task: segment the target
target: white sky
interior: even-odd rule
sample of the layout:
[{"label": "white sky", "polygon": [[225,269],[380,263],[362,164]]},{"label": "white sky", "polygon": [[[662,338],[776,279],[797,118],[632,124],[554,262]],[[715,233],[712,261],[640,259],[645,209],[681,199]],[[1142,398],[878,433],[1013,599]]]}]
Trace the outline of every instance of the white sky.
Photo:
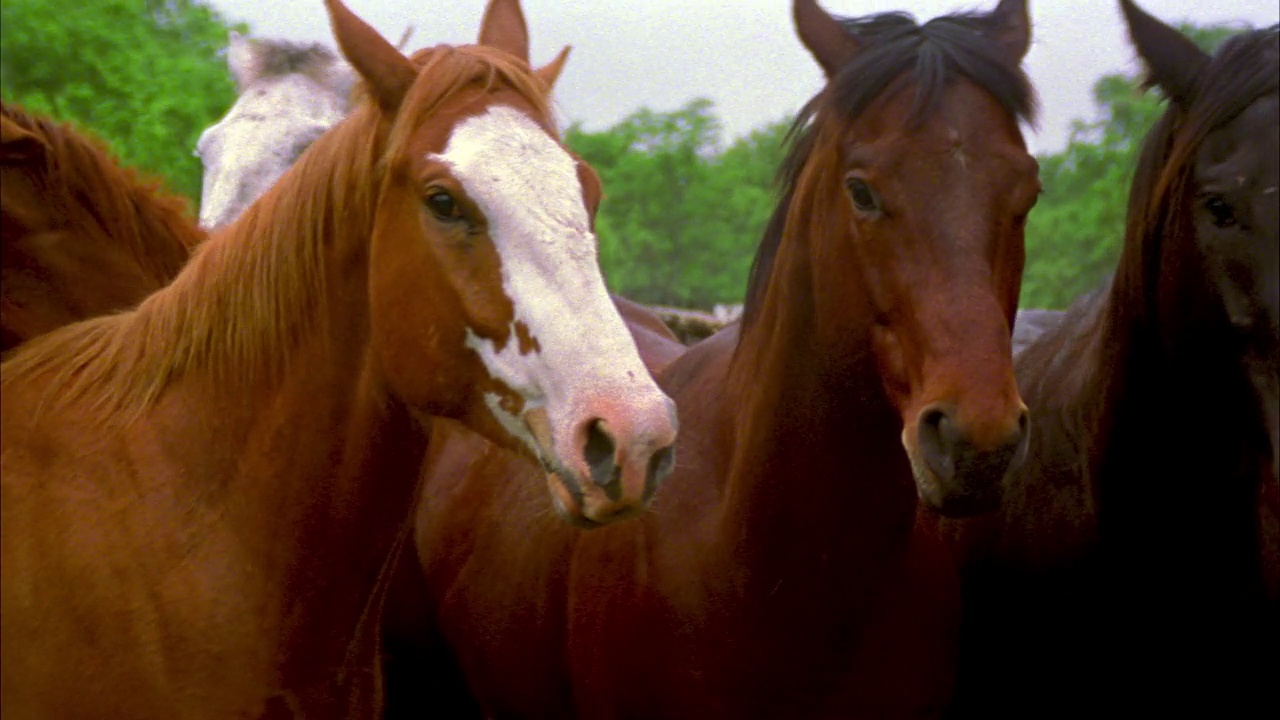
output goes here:
[{"label": "white sky", "polygon": [[[642,106],[669,112],[696,97],[710,97],[730,139],[774,120],[791,117],[821,86],[822,74],[794,34],[790,0],[524,0],[522,4],[530,28],[532,61],[536,66],[548,62],[563,45],[573,45],[573,53],[557,85],[557,103],[565,122],[581,121],[589,131],[606,128]],[[1064,146],[1072,119],[1095,117],[1090,88],[1100,75],[1138,68],[1115,0],[1032,0],[1033,44],[1025,64],[1041,98],[1040,131],[1027,134],[1034,152],[1053,151]],[[346,0],[347,6],[394,42],[410,23],[415,27],[410,49],[442,42],[460,44],[474,41],[486,0]],[[253,35],[333,44],[322,0],[208,0],[230,20],[248,22]],[[1280,11],[1275,0],[1146,0],[1141,7],[1167,22],[1275,24]],[[906,10],[922,20],[959,9],[991,9],[997,0],[820,0],[828,11],[840,15],[862,15],[896,9]]]}]

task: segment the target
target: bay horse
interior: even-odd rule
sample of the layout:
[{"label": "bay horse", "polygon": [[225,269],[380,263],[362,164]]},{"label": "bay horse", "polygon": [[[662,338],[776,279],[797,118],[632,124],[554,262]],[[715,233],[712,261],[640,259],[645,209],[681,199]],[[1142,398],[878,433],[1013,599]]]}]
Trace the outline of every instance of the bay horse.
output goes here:
[{"label": "bay horse", "polygon": [[370,716],[379,710],[376,645],[360,634],[379,610],[385,565],[408,533],[425,443],[418,416],[453,417],[493,441],[540,459],[570,494],[587,485],[600,489],[575,511],[598,523],[647,500],[666,474],[675,432],[673,405],[647,374],[603,287],[589,225],[601,189],[591,168],[570,156],[556,137],[547,105],[548,75],[530,70],[523,19],[502,1],[489,6],[477,46],[436,46],[406,57],[336,0],[326,0],[337,43],[363,80],[362,102],[345,120],[315,143],[280,181],[234,223],[205,241],[176,279],[131,311],[70,325],[26,343],[0,366],[0,539],[0,711],[12,717],[230,717],[247,715]]},{"label": "bay horse", "polygon": [[1280,717],[1280,529],[1277,525],[1277,370],[1280,363],[1280,246],[1277,233],[1278,75],[1277,27],[1231,37],[1213,57],[1130,1],[1121,1],[1130,37],[1169,106],[1145,139],[1131,189],[1123,250],[1110,285],[1077,301],[1062,319],[1015,359],[1019,385],[1035,418],[1028,461],[1014,477],[1000,512],[978,519],[942,522],[942,531],[955,548],[964,578],[965,614],[956,717],[1076,717],[1102,709],[1146,715],[1198,713],[1226,717]]},{"label": "bay horse", "polygon": [[6,354],[25,341],[72,322],[131,307],[172,281],[204,235],[190,218],[187,200],[164,191],[160,183],[120,164],[100,142],[69,126],[28,112],[11,103],[0,103],[0,261],[0,351]]},{"label": "bay horse", "polygon": [[[992,13],[947,15],[922,25],[899,13],[841,22],[810,0],[796,0],[793,10],[799,37],[825,71],[829,82],[801,114],[785,171],[784,193],[757,252],[743,320],[690,348],[657,375],[680,410],[679,462],[647,513],[632,521],[586,531],[554,523],[519,477],[496,474],[490,458],[444,446],[431,450],[415,532],[419,568],[399,569],[387,602],[388,717],[428,708],[493,717],[763,718],[933,716],[946,705],[952,687],[960,602],[943,546],[914,521],[918,499],[940,512],[961,515],[991,508],[1023,447],[1027,418],[1012,372],[1009,338],[1023,269],[1023,223],[1039,192],[1038,171],[1017,124],[1033,115],[1034,94],[1020,66],[1031,36],[1025,2],[1003,0]],[[444,699],[441,679],[457,679],[462,692]]]}]

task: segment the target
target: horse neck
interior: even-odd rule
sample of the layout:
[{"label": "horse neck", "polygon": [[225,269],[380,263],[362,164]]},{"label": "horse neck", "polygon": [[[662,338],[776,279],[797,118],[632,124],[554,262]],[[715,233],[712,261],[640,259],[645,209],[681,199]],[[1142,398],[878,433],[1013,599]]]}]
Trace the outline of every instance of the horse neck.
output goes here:
[{"label": "horse neck", "polygon": [[[169,352],[179,363],[141,359],[134,369],[158,373],[168,381],[145,416],[178,451],[167,461],[188,466],[179,474],[215,500],[212,512],[223,514],[241,546],[270,549],[260,581],[277,620],[286,687],[305,683],[304,669],[340,661],[345,633],[353,630],[371,593],[382,562],[410,515],[419,465],[425,449],[411,412],[391,396],[369,356],[368,240],[372,230],[375,180],[372,160],[333,152],[337,159],[327,164],[316,159],[338,148],[317,147],[301,172],[291,174],[268,201],[257,203],[239,222],[209,240],[174,284],[145,302],[131,322],[143,346],[161,346],[168,333],[184,339]],[[323,140],[332,146],[356,139],[350,131]],[[216,454],[188,452],[201,447],[218,449]],[[368,195],[349,196],[357,186]]]},{"label": "horse neck", "polygon": [[[1102,377],[1100,390],[1113,424],[1110,434],[1114,445],[1105,455],[1124,453],[1129,447],[1140,453],[1162,450],[1140,461],[1149,471],[1195,469],[1222,473],[1224,458],[1254,434],[1248,431],[1258,413],[1222,307],[1207,280],[1192,237],[1175,229],[1161,237],[1159,273],[1137,266],[1150,263],[1135,253],[1127,253],[1121,261],[1112,290],[1095,366]],[[1168,452],[1172,448],[1185,448],[1188,452]]]},{"label": "horse neck", "polygon": [[1231,589],[1258,586],[1257,506],[1259,481],[1265,476],[1266,445],[1261,443],[1256,403],[1220,304],[1205,277],[1193,237],[1174,226],[1161,237],[1159,274],[1136,266],[1143,261],[1138,252],[1125,255],[1119,267],[1096,365],[1105,421],[1093,442],[1091,474],[1098,500],[1099,533],[1102,541],[1125,558],[1136,552],[1148,559],[1139,565],[1156,574],[1199,574],[1221,599],[1232,595]]},{"label": "horse neck", "polygon": [[[728,538],[736,563],[769,586],[790,577],[793,590],[814,582],[841,585],[852,592],[908,539],[917,499],[908,462],[900,442],[900,417],[885,395],[877,362],[870,352],[868,303],[856,292],[843,287],[839,298],[818,294],[811,250],[792,236],[780,247],[761,311],[743,333],[728,376],[725,400],[738,409],[732,419],[734,450],[726,486],[721,538]],[[800,226],[786,232],[815,234],[824,230],[807,227],[808,218],[823,216],[818,212],[793,214]]]}]

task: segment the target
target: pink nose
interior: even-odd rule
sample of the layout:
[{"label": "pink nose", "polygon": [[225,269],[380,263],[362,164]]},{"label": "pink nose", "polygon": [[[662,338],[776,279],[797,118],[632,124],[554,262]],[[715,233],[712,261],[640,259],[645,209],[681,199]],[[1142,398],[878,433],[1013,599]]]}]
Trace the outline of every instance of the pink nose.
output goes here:
[{"label": "pink nose", "polygon": [[585,416],[568,435],[568,447],[561,446],[561,454],[569,477],[559,477],[560,488],[552,487],[562,506],[571,516],[580,515],[591,524],[599,524],[630,517],[645,509],[652,500],[658,488],[674,467],[677,421],[674,403],[664,395],[658,395],[655,402],[638,404],[599,399],[587,404]]}]

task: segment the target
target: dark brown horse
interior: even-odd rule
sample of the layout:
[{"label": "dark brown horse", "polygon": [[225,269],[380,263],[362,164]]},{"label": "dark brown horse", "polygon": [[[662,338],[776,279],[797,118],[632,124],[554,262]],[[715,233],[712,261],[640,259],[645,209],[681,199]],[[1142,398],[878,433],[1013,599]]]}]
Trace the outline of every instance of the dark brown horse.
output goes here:
[{"label": "dark brown horse", "polygon": [[177,278],[134,310],[63,327],[22,345],[0,368],[0,575],[0,706],[5,717],[371,717],[378,711],[375,625],[386,562],[408,530],[424,450],[419,415],[448,416],[557,470],[558,489],[595,486],[603,495],[575,510],[599,522],[647,500],[665,472],[675,431],[670,402],[653,383],[603,286],[589,224],[601,191],[593,172],[560,144],[547,102],[548,75],[529,69],[523,18],[513,2],[492,2],[476,46],[436,46],[407,58],[336,0],[327,1],[338,44],[363,79],[362,101],[349,117],[310,147],[293,169],[237,221],[204,242]]},{"label": "dark brown horse", "polygon": [[1126,1],[1121,3],[1134,43],[1170,106],[1146,139],[1133,182],[1122,258],[1109,286],[1082,299],[1016,359],[1019,384],[1035,419],[1028,462],[1014,478],[1001,513],[986,518],[943,522],[965,568],[965,619],[957,717],[1083,717],[1101,709],[1143,717],[1191,713],[1219,717],[1280,717],[1280,559],[1277,555],[1276,436],[1280,249],[1277,238],[1278,70],[1276,27],[1241,34],[1209,57],[1185,37]]},{"label": "dark brown horse", "polygon": [[205,237],[191,218],[185,200],[162,191],[157,182],[146,179],[119,164],[100,143],[71,128],[5,103],[0,106],[0,254],[0,352],[7,352],[23,342],[72,322],[131,307],[169,282],[185,264],[190,252]]},{"label": "dark brown horse", "polygon": [[944,550],[914,524],[918,497],[944,513],[961,514],[991,508],[1024,440],[1026,413],[1014,386],[1009,341],[1023,261],[1023,220],[1038,194],[1037,165],[1025,149],[1017,121],[1030,115],[1034,98],[1019,63],[1030,39],[1025,4],[1006,0],[993,13],[943,17],[922,25],[899,13],[841,24],[809,0],[794,3],[798,34],[828,74],[829,84],[800,117],[783,196],[756,257],[745,319],[690,349],[660,372],[660,383],[679,404],[682,427],[678,465],[648,514],[588,533],[555,522],[524,478],[475,448],[433,448],[416,531],[420,568],[403,569],[387,610],[393,711],[441,710],[440,679],[454,679],[474,697],[449,698],[491,717],[692,718],[913,716],[937,714],[950,698],[959,607]]}]

